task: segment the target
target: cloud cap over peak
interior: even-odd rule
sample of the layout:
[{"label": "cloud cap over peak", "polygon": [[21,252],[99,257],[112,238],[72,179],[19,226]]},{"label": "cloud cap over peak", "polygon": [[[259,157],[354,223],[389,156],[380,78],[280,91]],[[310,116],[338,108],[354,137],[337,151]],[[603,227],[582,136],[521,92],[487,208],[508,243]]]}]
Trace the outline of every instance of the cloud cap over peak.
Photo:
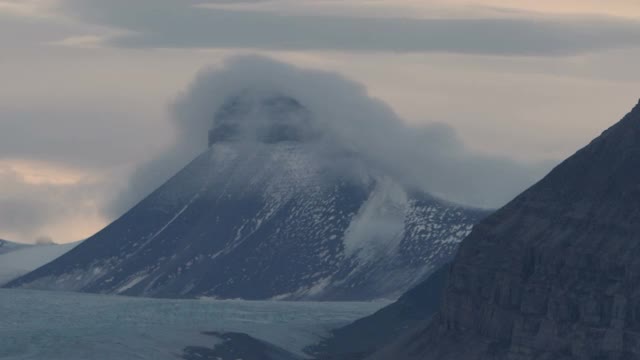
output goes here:
[{"label": "cloud cap over peak", "polygon": [[[548,166],[525,166],[504,158],[477,155],[466,149],[451,127],[436,123],[420,126],[410,126],[383,102],[369,96],[365,87],[336,73],[301,68],[260,56],[240,56],[228,59],[222,68],[211,68],[201,71],[187,91],[181,95],[174,105],[174,118],[178,139],[173,148],[137,170],[128,190],[119,197],[113,208],[117,213],[129,207],[153,190],[206,148],[206,135],[211,128],[215,114],[231,99],[248,90],[258,94],[277,94],[292,98],[308,111],[316,126],[323,131],[323,140],[357,155],[382,173],[389,174],[408,187],[422,190],[451,201],[473,206],[490,208],[502,205],[544,174]],[[256,117],[269,115],[257,112]]]}]

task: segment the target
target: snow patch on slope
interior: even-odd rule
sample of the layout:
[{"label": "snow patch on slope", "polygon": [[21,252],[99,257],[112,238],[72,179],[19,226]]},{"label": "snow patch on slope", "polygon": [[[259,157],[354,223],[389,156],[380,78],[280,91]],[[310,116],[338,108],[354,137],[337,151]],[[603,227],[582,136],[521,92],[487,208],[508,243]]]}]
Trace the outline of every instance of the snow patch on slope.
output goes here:
[{"label": "snow patch on slope", "polygon": [[116,293],[120,294],[125,292],[133,287],[142,281],[147,278],[148,274],[145,273],[134,277],[130,280],[124,285],[119,288],[116,292]]}]

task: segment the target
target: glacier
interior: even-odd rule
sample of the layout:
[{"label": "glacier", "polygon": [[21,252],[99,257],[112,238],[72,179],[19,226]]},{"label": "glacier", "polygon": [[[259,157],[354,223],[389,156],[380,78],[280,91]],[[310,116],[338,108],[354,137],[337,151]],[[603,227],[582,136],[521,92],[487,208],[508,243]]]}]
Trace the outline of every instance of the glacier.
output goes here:
[{"label": "glacier", "polygon": [[302,349],[327,335],[330,329],[345,325],[358,318],[371,314],[389,303],[383,301],[371,302],[298,302],[221,300],[209,299],[185,300],[148,299],[117,296],[10,289],[1,289],[0,297],[0,360],[80,360],[147,359],[151,360],[180,359],[186,347],[214,348],[219,341],[203,333],[215,331],[243,333],[281,348],[298,356],[305,357]]}]

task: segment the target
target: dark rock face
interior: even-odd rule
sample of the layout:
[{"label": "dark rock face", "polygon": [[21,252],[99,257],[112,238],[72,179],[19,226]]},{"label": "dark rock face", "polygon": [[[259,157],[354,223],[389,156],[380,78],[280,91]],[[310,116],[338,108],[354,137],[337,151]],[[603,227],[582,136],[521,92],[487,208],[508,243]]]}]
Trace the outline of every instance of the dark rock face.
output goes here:
[{"label": "dark rock face", "polygon": [[391,177],[371,167],[352,153],[327,144],[314,132],[310,114],[295,100],[278,96],[256,97],[253,93],[247,98],[234,98],[222,107],[215,122],[210,148],[162,186],[119,219],[60,258],[7,285],[14,287],[158,297],[201,297],[265,299],[362,300],[397,297],[451,259],[461,241],[487,212],[454,205],[420,192],[410,191]]},{"label": "dark rock face", "polygon": [[279,95],[263,95],[251,92],[247,92],[232,98],[223,105],[214,116],[214,124],[209,133],[209,147],[218,142],[233,141],[258,141],[266,143],[275,143],[288,141],[297,142],[309,141],[319,136],[319,129],[315,129],[311,114],[297,100],[287,96]]},{"label": "dark rock face", "polygon": [[375,357],[379,359],[506,359],[510,360],[559,359],[640,359],[640,104],[621,121],[556,168],[544,179],[477,226],[463,242],[450,272],[444,301],[436,320],[423,329],[417,329],[412,337],[393,345]]},{"label": "dark rock face", "polygon": [[246,334],[229,332],[228,333],[210,332],[204,333],[218,339],[222,342],[212,348],[198,347],[193,346],[185,348],[181,357],[183,360],[234,360],[238,359],[247,360],[301,360],[300,357],[290,353],[285,350],[265,342],[256,339]]}]

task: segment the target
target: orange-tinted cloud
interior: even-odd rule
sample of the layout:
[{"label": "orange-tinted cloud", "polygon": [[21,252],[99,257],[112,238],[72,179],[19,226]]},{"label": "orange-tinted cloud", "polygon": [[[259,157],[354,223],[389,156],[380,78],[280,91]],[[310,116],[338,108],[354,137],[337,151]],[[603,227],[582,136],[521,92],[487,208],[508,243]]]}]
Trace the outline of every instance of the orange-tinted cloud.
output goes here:
[{"label": "orange-tinted cloud", "polygon": [[87,173],[80,170],[45,162],[13,159],[0,160],[0,238],[23,242],[33,242],[40,238],[50,238],[57,242],[71,242],[86,238],[105,225],[107,221],[102,214],[101,207],[106,194],[100,181],[102,177],[98,174]]}]

